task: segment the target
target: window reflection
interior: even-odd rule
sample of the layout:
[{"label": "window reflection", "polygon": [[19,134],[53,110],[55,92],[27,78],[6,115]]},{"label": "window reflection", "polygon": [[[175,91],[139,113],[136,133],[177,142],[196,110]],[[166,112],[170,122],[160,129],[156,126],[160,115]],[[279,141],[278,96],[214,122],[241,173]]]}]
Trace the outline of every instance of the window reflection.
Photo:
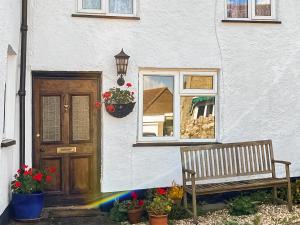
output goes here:
[{"label": "window reflection", "polygon": [[184,89],[213,89],[213,76],[197,76],[185,75],[184,78]]},{"label": "window reflection", "polygon": [[255,12],[256,16],[271,16],[271,0],[256,0],[255,3]]},{"label": "window reflection", "polygon": [[227,0],[227,17],[230,18],[248,18],[248,0]]},{"label": "window reflection", "polygon": [[173,102],[174,84],[174,80],[173,76],[149,75],[143,75],[144,80],[143,101],[143,137],[154,137],[173,136]]},{"label": "window reflection", "polygon": [[181,138],[190,139],[194,138],[207,139],[215,139],[215,97],[203,96],[185,96],[181,98]]}]

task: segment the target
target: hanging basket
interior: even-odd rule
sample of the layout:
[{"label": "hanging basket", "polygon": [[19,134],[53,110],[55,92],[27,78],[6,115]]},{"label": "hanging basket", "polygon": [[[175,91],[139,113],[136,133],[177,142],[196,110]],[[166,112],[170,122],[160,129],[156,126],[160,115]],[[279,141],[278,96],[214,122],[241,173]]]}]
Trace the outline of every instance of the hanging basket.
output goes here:
[{"label": "hanging basket", "polygon": [[133,103],[123,104],[111,104],[114,108],[114,110],[108,110],[108,107],[106,107],[110,105],[106,104],[105,105],[106,111],[112,116],[117,118],[121,118],[125,117],[130,114],[133,110],[136,102],[131,102]]}]

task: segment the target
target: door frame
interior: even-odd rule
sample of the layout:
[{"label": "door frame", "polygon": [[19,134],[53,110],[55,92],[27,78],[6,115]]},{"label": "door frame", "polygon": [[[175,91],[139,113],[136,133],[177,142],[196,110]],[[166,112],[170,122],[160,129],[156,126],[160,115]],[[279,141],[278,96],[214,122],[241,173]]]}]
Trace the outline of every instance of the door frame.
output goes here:
[{"label": "door frame", "polygon": [[[36,91],[35,88],[35,81],[39,79],[51,79],[74,80],[85,80],[89,79],[97,81],[97,99],[99,100],[101,99],[102,85],[102,71],[32,71],[32,111],[32,116],[31,120],[32,124],[32,156],[33,168],[35,165],[35,132],[36,134],[35,127],[35,122],[33,118],[35,118],[35,106],[34,95]],[[97,123],[96,127],[97,131],[97,160],[96,158],[97,164],[96,169],[97,177],[97,181],[95,189],[101,193],[102,161],[102,132],[102,113],[100,109],[97,114]]]}]

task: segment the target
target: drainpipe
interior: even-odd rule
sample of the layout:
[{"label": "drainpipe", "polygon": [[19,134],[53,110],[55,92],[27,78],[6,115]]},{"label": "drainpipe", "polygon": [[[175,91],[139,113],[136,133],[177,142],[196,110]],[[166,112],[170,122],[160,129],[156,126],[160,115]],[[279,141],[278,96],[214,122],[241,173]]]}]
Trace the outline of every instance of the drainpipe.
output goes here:
[{"label": "drainpipe", "polygon": [[19,147],[20,153],[20,165],[25,164],[25,99],[26,91],[25,87],[26,75],[26,63],[27,41],[27,32],[28,28],[27,23],[27,0],[22,0],[22,11],[21,32],[21,52],[20,73],[20,87],[18,93],[20,100],[19,102],[20,106],[20,116],[19,121],[20,135],[19,139],[20,143]]}]

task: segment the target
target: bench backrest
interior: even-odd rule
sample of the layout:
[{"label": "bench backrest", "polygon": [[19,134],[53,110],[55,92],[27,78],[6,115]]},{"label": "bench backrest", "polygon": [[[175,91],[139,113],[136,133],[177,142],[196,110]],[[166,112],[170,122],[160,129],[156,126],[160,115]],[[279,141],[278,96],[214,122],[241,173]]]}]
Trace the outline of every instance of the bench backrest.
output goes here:
[{"label": "bench backrest", "polygon": [[[274,158],[273,154],[272,141],[270,140],[265,140],[261,141],[257,141],[236,143],[220,144],[198,146],[186,147],[181,147],[181,153],[182,167],[196,172],[195,176],[196,180],[202,180],[224,178],[228,177],[245,176],[272,173],[272,168],[273,166],[272,161]],[[185,172],[184,177],[186,181],[191,181],[191,176]]]}]

